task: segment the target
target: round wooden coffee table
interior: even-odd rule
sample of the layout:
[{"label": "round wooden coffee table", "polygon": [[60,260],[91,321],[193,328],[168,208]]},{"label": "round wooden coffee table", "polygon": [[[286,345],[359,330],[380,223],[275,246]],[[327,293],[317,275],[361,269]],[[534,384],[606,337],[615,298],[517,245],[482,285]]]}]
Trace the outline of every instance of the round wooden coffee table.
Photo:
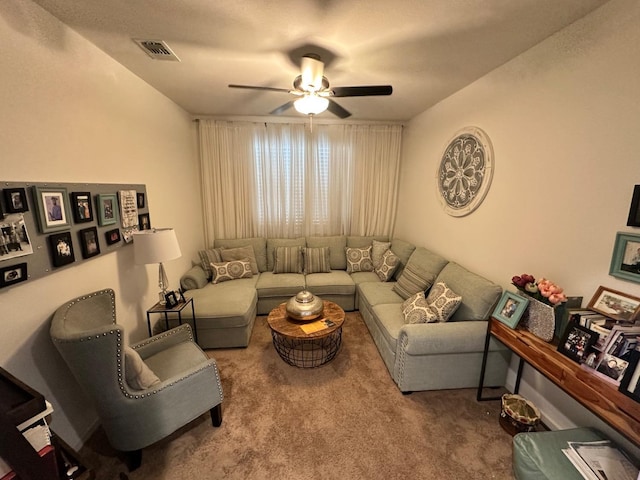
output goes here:
[{"label": "round wooden coffee table", "polygon": [[[342,328],[345,317],[345,312],[339,305],[329,301],[324,301],[324,308],[323,313],[318,319],[310,321],[298,321],[287,316],[286,309],[286,303],[281,304],[270,312],[267,321],[271,330],[274,347],[282,359],[290,365],[303,368],[310,368],[322,365],[333,359],[339,350],[341,344]],[[310,331],[317,328],[317,331]]]}]

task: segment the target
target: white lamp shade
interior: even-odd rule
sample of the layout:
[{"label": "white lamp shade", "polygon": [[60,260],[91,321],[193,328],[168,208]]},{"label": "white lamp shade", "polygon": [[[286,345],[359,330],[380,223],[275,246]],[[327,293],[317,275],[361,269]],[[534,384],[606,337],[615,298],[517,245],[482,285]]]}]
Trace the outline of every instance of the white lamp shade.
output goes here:
[{"label": "white lamp shade", "polygon": [[133,234],[134,256],[136,265],[160,263],[175,259],[181,257],[181,252],[174,229],[169,228],[164,229],[157,229],[140,231]]},{"label": "white lamp shade", "polygon": [[328,98],[323,97],[313,94],[305,94],[304,96],[294,101],[294,108],[300,113],[307,115],[313,115],[318,114],[324,112],[328,108],[329,102]]}]

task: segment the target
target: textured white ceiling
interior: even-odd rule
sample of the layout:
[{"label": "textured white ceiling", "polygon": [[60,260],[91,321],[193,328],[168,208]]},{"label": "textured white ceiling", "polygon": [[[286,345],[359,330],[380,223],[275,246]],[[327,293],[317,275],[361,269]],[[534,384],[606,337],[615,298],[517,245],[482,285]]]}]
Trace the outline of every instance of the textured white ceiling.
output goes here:
[{"label": "textured white ceiling", "polygon": [[[603,4],[606,0],[263,0],[33,0],[193,115],[264,115],[291,99],[288,93],[229,89],[229,83],[288,88],[299,71],[299,57],[305,53],[320,53],[326,64],[325,75],[333,86],[392,84],[394,91],[390,97],[339,98],[337,102],[352,113],[351,120],[408,120]],[[153,61],[131,38],[165,40],[182,62]],[[326,111],[319,117],[336,118]],[[291,108],[286,114],[299,115]]]}]

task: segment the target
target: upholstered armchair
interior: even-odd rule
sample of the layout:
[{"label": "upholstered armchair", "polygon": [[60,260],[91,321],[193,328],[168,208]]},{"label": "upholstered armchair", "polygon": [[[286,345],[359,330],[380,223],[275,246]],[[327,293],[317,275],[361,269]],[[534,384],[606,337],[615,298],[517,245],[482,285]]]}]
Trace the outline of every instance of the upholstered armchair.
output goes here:
[{"label": "upholstered armchair", "polygon": [[108,439],[114,448],[125,454],[125,461],[131,471],[141,464],[143,448],[165,437],[209,410],[214,427],[220,426],[222,419],[221,403],[224,397],[215,360],[209,358],[193,340],[190,326],[185,324],[131,346],[125,346],[123,328],[116,323],[115,296],[113,289],[105,289],[69,301],[57,310],[52,319],[50,333],[53,342],[77,380],[93,401]]}]

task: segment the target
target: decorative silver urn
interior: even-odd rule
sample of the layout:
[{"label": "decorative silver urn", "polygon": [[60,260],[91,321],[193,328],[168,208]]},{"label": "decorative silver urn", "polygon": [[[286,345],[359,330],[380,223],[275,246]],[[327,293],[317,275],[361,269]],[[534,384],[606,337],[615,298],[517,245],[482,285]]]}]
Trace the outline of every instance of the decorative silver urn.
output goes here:
[{"label": "decorative silver urn", "polygon": [[307,290],[302,290],[288,301],[286,305],[286,311],[288,316],[296,320],[301,320],[303,321],[315,319],[322,315],[324,305],[322,300]]}]

